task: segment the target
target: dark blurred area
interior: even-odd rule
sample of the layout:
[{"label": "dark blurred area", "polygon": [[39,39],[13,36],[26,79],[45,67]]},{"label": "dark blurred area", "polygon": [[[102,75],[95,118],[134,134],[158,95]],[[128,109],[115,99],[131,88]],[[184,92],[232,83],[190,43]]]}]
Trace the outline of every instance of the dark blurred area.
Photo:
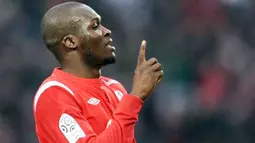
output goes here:
[{"label": "dark blurred area", "polygon": [[[251,0],[79,0],[95,9],[102,17],[102,23],[112,30],[114,42],[117,49],[117,63],[103,69],[103,73],[123,83],[129,92],[132,82],[132,78],[136,63],[137,53],[143,39],[147,40],[147,58],[156,57],[163,64],[164,72],[164,78],[153,94],[145,104],[136,128],[137,143],[255,143],[255,57],[255,1]],[[51,53],[47,51],[40,36],[40,21],[45,11],[55,5],[63,2],[66,0],[0,0],[0,39],[1,43],[0,52],[0,143],[38,143],[35,131],[32,108],[33,97],[40,84],[52,71],[58,64]]]}]

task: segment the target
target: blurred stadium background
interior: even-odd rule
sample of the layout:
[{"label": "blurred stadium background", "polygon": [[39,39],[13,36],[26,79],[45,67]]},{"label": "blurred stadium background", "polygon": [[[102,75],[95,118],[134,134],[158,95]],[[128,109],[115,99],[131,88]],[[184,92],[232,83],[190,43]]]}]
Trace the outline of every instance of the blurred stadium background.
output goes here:
[{"label": "blurred stadium background", "polygon": [[[112,30],[117,52],[118,62],[114,65],[108,66],[103,70],[104,74],[112,77],[120,81],[130,90],[133,72],[136,64],[137,53],[141,40],[147,39],[147,57],[156,56],[164,67],[165,75],[162,82],[145,104],[140,117],[140,121],[137,125],[137,143],[255,143],[255,48],[255,0],[249,0],[84,0],[80,0],[95,9],[103,18],[103,24]],[[34,94],[43,79],[50,74],[54,66],[58,65],[52,54],[47,51],[42,42],[40,35],[40,21],[44,12],[52,6],[66,0],[0,0],[0,112],[0,143],[37,143],[32,112],[32,102]]]}]

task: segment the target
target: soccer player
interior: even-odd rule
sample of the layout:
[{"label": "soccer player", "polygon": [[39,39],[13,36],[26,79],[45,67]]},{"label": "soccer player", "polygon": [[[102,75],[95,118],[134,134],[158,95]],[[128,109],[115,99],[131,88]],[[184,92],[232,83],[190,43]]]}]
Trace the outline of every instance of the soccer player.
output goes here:
[{"label": "soccer player", "polygon": [[134,132],[134,126],[138,119],[138,115],[145,100],[153,89],[161,80],[163,73],[160,63],[154,58],[146,60],[145,55],[146,42],[144,40],[141,45],[136,69],[134,75],[131,93],[127,93],[123,86],[117,81],[107,77],[102,76],[100,70],[103,66],[114,63],[116,59],[114,53],[115,49],[112,44],[111,31],[101,24],[101,17],[93,9],[86,5],[76,2],[68,2],[55,6],[47,11],[42,20],[41,31],[46,46],[55,56],[61,66],[54,69],[53,73],[41,84],[34,98],[33,106],[37,135],[40,143],[135,143]]}]

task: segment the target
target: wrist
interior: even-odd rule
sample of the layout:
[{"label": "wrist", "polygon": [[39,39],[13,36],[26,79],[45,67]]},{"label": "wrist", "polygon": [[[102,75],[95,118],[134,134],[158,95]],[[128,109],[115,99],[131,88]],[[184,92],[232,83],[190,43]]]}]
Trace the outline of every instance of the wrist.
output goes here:
[{"label": "wrist", "polygon": [[144,101],[146,98],[146,94],[138,92],[132,91],[131,91],[130,95],[135,96],[141,100]]}]

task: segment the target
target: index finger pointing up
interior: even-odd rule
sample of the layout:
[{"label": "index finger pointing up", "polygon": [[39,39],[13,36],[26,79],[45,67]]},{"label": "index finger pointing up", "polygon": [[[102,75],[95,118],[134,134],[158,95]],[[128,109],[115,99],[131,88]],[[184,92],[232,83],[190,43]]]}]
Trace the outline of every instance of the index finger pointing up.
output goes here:
[{"label": "index finger pointing up", "polygon": [[144,39],[141,44],[141,46],[139,52],[138,60],[137,64],[139,65],[146,61],[146,56],[145,55],[146,51],[145,53],[146,49],[146,42]]}]

